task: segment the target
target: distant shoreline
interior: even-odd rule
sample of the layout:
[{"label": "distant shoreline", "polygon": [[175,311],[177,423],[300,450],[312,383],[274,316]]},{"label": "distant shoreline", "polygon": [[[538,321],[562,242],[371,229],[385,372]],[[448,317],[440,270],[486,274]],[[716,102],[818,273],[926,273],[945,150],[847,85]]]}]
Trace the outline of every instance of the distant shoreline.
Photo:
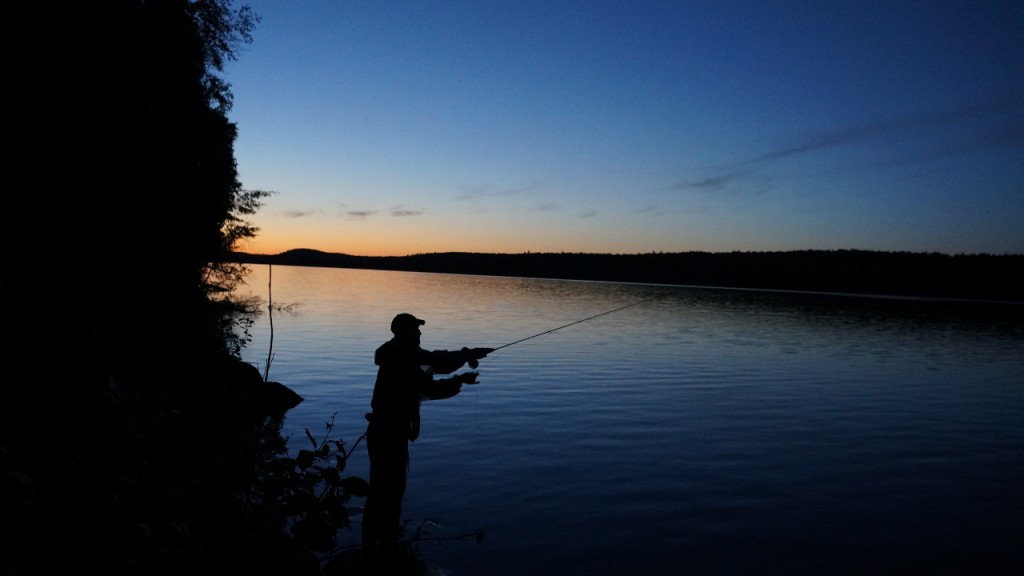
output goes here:
[{"label": "distant shoreline", "polygon": [[308,249],[296,249],[273,255],[232,252],[225,260],[239,263],[423,272],[696,286],[840,293],[882,296],[920,297],[1024,303],[1024,255],[950,255],[935,253],[890,252],[854,250],[812,250],[777,252],[701,252],[622,254],[568,253],[531,253],[511,254],[451,252],[382,257],[359,256]]}]

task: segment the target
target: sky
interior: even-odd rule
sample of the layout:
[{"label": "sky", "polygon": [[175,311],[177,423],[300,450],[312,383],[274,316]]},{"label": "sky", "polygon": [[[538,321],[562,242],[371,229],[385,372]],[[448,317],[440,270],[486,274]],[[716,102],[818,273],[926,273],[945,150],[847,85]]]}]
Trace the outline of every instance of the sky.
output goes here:
[{"label": "sky", "polygon": [[224,70],[235,99],[229,116],[239,129],[234,151],[243,188],[273,192],[251,221],[261,230],[240,250],[273,255],[296,247],[358,255],[402,255],[438,252],[538,252],[649,253],[859,249],[949,253],[1024,254],[1024,3],[1018,0],[916,1],[682,1],[445,1],[248,0],[261,19],[253,39]]}]

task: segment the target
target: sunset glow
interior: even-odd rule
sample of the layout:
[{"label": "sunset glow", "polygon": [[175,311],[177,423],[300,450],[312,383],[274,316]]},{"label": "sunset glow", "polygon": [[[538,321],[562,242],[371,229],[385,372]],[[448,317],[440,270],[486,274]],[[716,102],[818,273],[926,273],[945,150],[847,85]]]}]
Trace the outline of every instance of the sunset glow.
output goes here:
[{"label": "sunset glow", "polygon": [[253,42],[226,71],[236,99],[231,115],[240,130],[235,152],[245,188],[277,191],[253,220],[262,232],[245,250],[265,254],[301,247],[360,255],[402,255],[426,252],[609,252],[855,249],[957,253],[1023,253],[1024,242],[1024,4],[995,2],[808,3],[721,2],[633,3],[330,2],[299,5],[261,0],[249,3],[262,18]]}]

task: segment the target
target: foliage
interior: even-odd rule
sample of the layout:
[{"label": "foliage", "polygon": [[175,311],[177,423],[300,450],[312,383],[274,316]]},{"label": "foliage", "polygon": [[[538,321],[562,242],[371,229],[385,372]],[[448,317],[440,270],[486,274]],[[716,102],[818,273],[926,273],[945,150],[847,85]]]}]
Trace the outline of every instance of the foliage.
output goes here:
[{"label": "foliage", "polygon": [[231,86],[216,73],[222,72],[226,62],[236,60],[239,43],[249,44],[253,42],[252,32],[261,19],[248,5],[241,6],[237,11],[232,9],[230,0],[192,0],[188,5],[188,9],[197,27],[197,35],[203,39],[203,60],[205,72],[202,82],[208,97],[215,109],[226,112],[230,109],[232,103]]},{"label": "foliage", "polygon": [[[247,220],[270,192],[241,189],[233,152],[238,129],[228,118],[233,96],[221,73],[251,36],[258,19],[249,7],[233,8],[230,0],[115,0],[107,2],[14,2],[6,15],[11,27],[8,109],[15,111],[5,129],[12,146],[8,163],[8,243],[18,282],[12,282],[11,349],[13,387],[0,405],[0,533],[5,544],[4,573],[295,574],[308,557],[284,531],[289,519],[276,507],[286,505],[302,517],[339,513],[337,490],[304,497],[314,475],[329,483],[338,467],[318,461],[285,475],[279,499],[262,499],[283,445],[278,424],[268,417],[251,374],[237,358],[247,339],[257,304],[228,297],[246,275],[245,266],[223,263],[225,254],[259,231]],[[356,481],[346,480],[341,490],[358,493]],[[333,444],[318,456],[331,457],[341,446]],[[325,496],[313,513],[299,513]]]},{"label": "foliage", "polygon": [[[23,336],[25,349],[48,346],[53,325],[62,324],[65,347],[83,353],[73,363],[103,364],[101,371],[157,349],[174,350],[176,355],[218,353],[237,349],[237,341],[225,347],[224,301],[207,306],[208,296],[228,293],[245,275],[245,267],[217,265],[238,242],[255,235],[259,229],[246,221],[269,192],[242,190],[233,151],[238,129],[228,118],[233,96],[222,74],[227,63],[236,59],[241,46],[250,42],[259,19],[247,5],[236,9],[230,0],[116,0],[109,2],[14,2],[7,18],[20,33],[11,36],[10,109],[17,110],[6,130],[13,146],[9,166],[10,211],[18,224],[4,227],[16,242],[11,263],[25,279],[15,284],[14,300],[27,303],[25,318],[15,318],[15,331]],[[144,326],[151,335],[144,339],[135,334]]]},{"label": "foliage", "polygon": [[[230,208],[220,222],[221,239],[218,254],[205,261],[202,272],[201,289],[214,304],[211,309],[228,353],[238,358],[242,349],[250,340],[249,331],[253,322],[252,318],[258,309],[249,302],[237,300],[233,295],[236,288],[243,282],[250,270],[243,265],[224,261],[221,256],[234,250],[245,240],[255,237],[259,229],[245,218],[257,212],[262,205],[261,200],[273,194],[269,191],[243,189],[235,176],[227,188],[230,194]],[[226,62],[236,60],[239,45],[253,42],[252,32],[260,19],[247,4],[236,10],[232,9],[230,0],[194,0],[187,5],[202,43],[203,75],[201,81],[207,99],[213,111],[225,116],[231,107],[233,98],[229,85],[220,75]]]},{"label": "foliage", "polygon": [[258,299],[244,299],[231,296],[219,300],[213,299],[210,305],[212,312],[218,320],[216,327],[224,342],[224,349],[231,357],[240,358],[243,350],[252,340],[251,330],[260,311]]},{"label": "foliage", "polygon": [[318,440],[306,429],[305,434],[311,445],[309,449],[300,449],[294,457],[279,457],[268,462],[261,478],[262,499],[283,516],[291,534],[299,543],[313,551],[328,552],[335,549],[337,530],[350,528],[349,503],[352,497],[366,497],[369,488],[365,479],[344,475],[348,460],[363,438],[359,438],[349,449],[343,440],[329,438],[334,426],[334,414],[326,425],[326,433]]}]

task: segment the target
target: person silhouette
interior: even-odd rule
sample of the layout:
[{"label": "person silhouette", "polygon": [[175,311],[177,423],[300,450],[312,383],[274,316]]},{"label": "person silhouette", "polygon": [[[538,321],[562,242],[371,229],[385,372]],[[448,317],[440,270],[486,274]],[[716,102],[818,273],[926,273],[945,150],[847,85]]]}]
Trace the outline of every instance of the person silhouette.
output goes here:
[{"label": "person silhouette", "polygon": [[426,322],[408,313],[399,313],[391,322],[392,339],[381,345],[374,353],[378,372],[371,401],[372,412],[365,415],[369,423],[366,436],[370,467],[369,491],[364,507],[362,525],[362,545],[365,554],[374,555],[394,551],[401,530],[400,515],[406,486],[409,457],[409,442],[417,439],[420,432],[420,400],[449,398],[458,394],[463,384],[477,384],[478,372],[467,372],[443,379],[434,379],[434,374],[450,374],[467,364],[474,369],[478,367],[478,361],[495,349],[489,348],[464,348],[456,351],[440,350],[428,351],[420,348],[421,328]]}]

